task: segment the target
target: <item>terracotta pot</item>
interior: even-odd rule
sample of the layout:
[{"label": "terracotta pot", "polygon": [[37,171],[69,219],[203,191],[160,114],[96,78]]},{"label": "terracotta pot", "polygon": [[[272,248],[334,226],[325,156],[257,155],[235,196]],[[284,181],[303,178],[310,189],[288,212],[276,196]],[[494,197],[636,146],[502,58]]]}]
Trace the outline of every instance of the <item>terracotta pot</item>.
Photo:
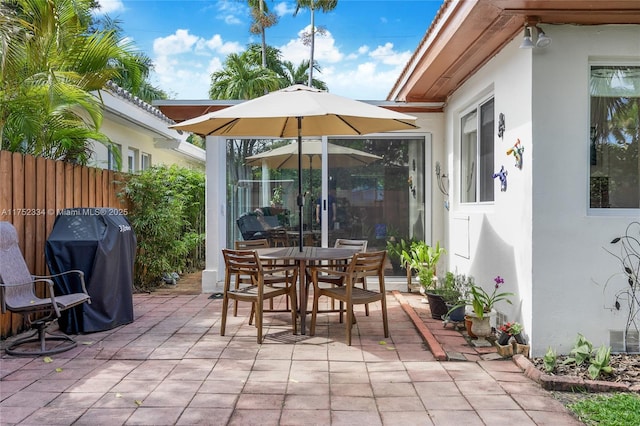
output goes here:
[{"label": "terracotta pot", "polygon": [[465,325],[467,333],[471,338],[477,338],[477,336],[473,333],[471,329],[472,327],[472,321],[470,316],[469,315],[465,315],[464,319],[465,321]]}]

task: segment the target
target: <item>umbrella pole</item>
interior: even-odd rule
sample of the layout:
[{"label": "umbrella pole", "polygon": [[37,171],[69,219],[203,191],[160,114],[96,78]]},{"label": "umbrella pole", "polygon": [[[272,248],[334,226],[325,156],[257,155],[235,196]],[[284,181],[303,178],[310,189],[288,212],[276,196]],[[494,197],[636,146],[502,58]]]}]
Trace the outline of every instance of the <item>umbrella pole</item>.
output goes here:
[{"label": "umbrella pole", "polygon": [[310,230],[313,231],[313,225],[314,212],[316,204],[315,200],[312,194],[312,178],[313,166],[312,161],[314,156],[310,154],[309,156],[310,166],[309,185],[308,189],[308,193],[310,196],[309,200],[310,202],[309,210],[310,222]]},{"label": "umbrella pole", "polygon": [[298,193],[297,202],[299,210],[299,230],[298,241],[299,251],[302,252],[303,250],[303,212],[304,198],[302,194],[302,179],[301,175],[302,169],[302,116],[297,117],[298,127]]}]

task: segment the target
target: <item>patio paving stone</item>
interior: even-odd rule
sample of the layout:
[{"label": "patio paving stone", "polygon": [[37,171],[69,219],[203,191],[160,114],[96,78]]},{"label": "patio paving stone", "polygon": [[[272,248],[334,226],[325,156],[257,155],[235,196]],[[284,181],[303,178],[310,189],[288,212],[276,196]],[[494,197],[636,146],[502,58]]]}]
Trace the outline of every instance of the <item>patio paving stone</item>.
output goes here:
[{"label": "patio paving stone", "polygon": [[417,312],[415,318],[424,318],[428,313],[417,294],[403,293],[400,299],[392,291],[388,295],[390,318],[390,338],[383,337],[379,308],[372,304],[369,318],[359,306],[352,347],[345,345],[344,328],[335,312],[319,314],[316,336],[291,334],[288,314],[265,314],[264,343],[256,344],[256,327],[248,324],[249,308],[242,304],[237,317],[230,316],[226,336],[219,335],[221,299],[208,299],[207,294],[134,294],[135,322],[111,330],[77,336],[78,346],[70,351],[50,357],[53,362],[45,363],[42,358],[19,358],[3,355],[0,364],[0,416],[2,424],[147,425],[350,425],[385,425],[580,424],[551,394],[526,377],[514,362],[501,359],[486,361],[482,357],[495,356],[493,349],[481,351],[468,345],[461,333],[439,321],[425,322],[442,345],[478,362],[438,361],[401,303],[406,303]]}]

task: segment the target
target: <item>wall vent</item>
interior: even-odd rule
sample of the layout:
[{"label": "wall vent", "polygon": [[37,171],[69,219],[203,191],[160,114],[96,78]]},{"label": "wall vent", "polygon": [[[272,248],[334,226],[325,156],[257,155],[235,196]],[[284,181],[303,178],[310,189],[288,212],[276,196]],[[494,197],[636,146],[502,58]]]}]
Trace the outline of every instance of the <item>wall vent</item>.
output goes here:
[{"label": "wall vent", "polygon": [[625,345],[624,331],[620,330],[610,330],[610,344],[612,353],[640,353],[640,340],[638,331],[632,330],[628,331],[626,338],[626,348]]}]

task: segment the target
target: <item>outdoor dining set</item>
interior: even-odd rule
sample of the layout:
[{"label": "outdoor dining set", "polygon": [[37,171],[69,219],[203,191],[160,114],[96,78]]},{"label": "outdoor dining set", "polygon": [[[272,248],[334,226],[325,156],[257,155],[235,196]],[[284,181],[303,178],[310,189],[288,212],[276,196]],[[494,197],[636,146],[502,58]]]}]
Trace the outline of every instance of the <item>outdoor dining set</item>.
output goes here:
[{"label": "outdoor dining set", "polygon": [[[291,315],[292,333],[306,334],[306,321],[309,290],[313,284],[313,298],[309,335],[315,335],[318,312],[335,312],[339,314],[339,322],[345,324],[347,345],[351,345],[351,330],[356,321],[354,314],[354,305],[365,305],[365,314],[369,315],[368,304],[377,302],[381,304],[384,337],[389,337],[384,278],[384,266],[386,251],[366,252],[367,241],[338,239],[332,248],[310,246],[270,247],[267,239],[236,241],[234,249],[222,249],[226,268],[222,306],[222,317],[220,334],[224,335],[231,301],[233,301],[233,316],[237,315],[238,302],[248,302],[252,304],[249,323],[255,322],[258,344],[263,342],[263,313],[274,311],[273,298],[285,297],[287,310]],[[331,300],[331,309],[320,311],[319,300],[323,295]],[[368,276],[377,281],[376,286],[367,283]],[[265,308],[265,301],[270,301],[269,305]],[[337,300],[339,308],[334,307]]]}]

